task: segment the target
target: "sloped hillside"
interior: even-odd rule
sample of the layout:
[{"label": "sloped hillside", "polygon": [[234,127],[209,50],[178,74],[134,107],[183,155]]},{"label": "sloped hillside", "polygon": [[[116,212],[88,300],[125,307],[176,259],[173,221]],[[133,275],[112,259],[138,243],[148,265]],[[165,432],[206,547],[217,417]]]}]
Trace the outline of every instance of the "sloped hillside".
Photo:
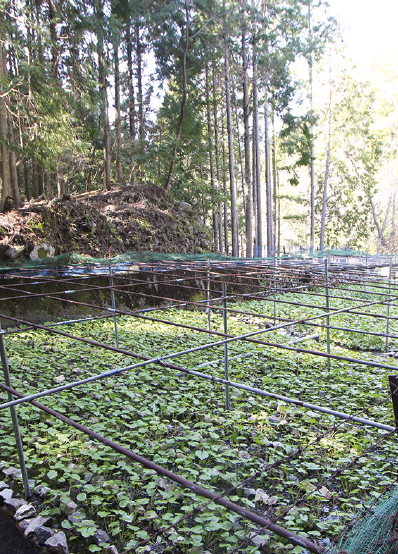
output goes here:
[{"label": "sloped hillside", "polygon": [[43,255],[44,250],[39,248],[43,244],[47,245],[47,254],[55,255],[75,252],[95,257],[113,256],[128,251],[152,251],[164,253],[188,253],[195,254],[211,250],[210,236],[188,203],[179,203],[173,200],[170,195],[158,187],[147,184],[121,187],[106,192],[98,191],[48,201],[44,199],[38,201],[25,203],[21,208],[0,215],[0,260],[21,259]]}]

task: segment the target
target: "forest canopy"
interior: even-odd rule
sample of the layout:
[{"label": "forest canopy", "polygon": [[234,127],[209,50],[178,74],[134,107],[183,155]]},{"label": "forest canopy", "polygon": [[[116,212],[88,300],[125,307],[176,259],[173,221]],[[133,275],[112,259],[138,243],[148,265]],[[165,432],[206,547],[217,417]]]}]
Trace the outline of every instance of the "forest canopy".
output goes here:
[{"label": "forest canopy", "polygon": [[0,211],[21,207],[22,202],[43,197],[49,199],[130,184],[153,184],[167,191],[177,200],[188,202],[212,231],[214,251],[235,256],[272,256],[297,249],[351,248],[390,253],[397,251],[396,210],[397,176],[397,73],[392,64],[373,67],[379,83],[366,81],[344,55],[338,22],[329,16],[327,5],[321,0],[89,0],[0,0],[0,129],[1,181]]}]

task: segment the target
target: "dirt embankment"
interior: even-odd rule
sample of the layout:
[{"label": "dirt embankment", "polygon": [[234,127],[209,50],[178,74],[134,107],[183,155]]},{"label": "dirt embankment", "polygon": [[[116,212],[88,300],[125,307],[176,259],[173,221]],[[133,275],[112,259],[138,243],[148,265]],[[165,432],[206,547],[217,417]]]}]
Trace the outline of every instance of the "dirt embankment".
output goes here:
[{"label": "dirt embankment", "polygon": [[210,238],[202,223],[187,203],[174,201],[171,196],[160,188],[152,185],[136,185],[122,187],[105,192],[97,191],[50,201],[44,200],[25,203],[21,208],[0,215],[0,259],[14,258],[24,258],[35,255],[38,246],[44,244],[51,247],[51,255],[55,255],[75,252],[95,257],[113,256],[128,251],[150,251],[166,253],[199,253],[211,250]]}]

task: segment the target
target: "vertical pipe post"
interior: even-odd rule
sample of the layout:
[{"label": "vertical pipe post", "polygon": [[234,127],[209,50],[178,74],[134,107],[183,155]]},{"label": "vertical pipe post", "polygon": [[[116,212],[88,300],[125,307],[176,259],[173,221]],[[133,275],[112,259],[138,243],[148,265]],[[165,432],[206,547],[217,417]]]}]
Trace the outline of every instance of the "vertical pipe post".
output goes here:
[{"label": "vertical pipe post", "polygon": [[[18,453],[19,463],[22,475],[25,497],[28,498],[31,496],[27,471],[25,461],[22,442],[21,438],[15,405],[10,407],[13,429]],[[3,368],[4,378],[6,386],[11,388],[11,384],[8,363],[4,342],[3,335],[0,327],[0,355]],[[8,391],[8,401],[14,400],[12,394]]]},{"label": "vertical pipe post", "polygon": [[115,312],[116,308],[115,305],[115,301],[114,288],[113,290],[114,283],[112,270],[112,266],[110,263],[109,268],[110,276],[111,294],[112,310],[114,313],[113,319],[114,321],[115,339],[116,347],[119,348],[118,330],[117,323],[117,318]]},{"label": "vertical pipe post", "polygon": [[388,348],[388,343],[389,325],[390,317],[389,319],[390,311],[390,306],[391,286],[391,282],[392,264],[392,260],[390,257],[389,270],[389,275],[388,280],[389,278],[388,293],[387,316],[386,325],[386,343],[385,347],[387,351]]},{"label": "vertical pipe post", "polygon": [[389,376],[389,381],[392,400],[394,413],[395,423],[396,428],[397,426],[397,434],[398,432],[398,375],[394,375],[396,376]]},{"label": "vertical pipe post", "polygon": [[[227,318],[227,308],[226,289],[226,285],[224,282],[222,286],[223,298],[223,311],[224,333],[226,334],[228,333]],[[225,380],[229,380],[228,363],[228,343],[224,343],[224,370]],[[225,383],[225,406],[226,410],[230,410],[229,393],[229,385]]]},{"label": "vertical pipe post", "polygon": [[[326,301],[327,313],[329,312],[329,296],[328,275],[328,261],[329,260],[325,259],[325,291]],[[330,316],[328,315],[326,316],[326,320],[327,346],[327,353],[330,354]],[[330,370],[330,358],[327,359],[328,370]]]},{"label": "vertical pipe post", "polygon": [[208,260],[207,279],[207,321],[208,331],[212,330],[211,329],[211,323],[210,296],[210,260]]}]

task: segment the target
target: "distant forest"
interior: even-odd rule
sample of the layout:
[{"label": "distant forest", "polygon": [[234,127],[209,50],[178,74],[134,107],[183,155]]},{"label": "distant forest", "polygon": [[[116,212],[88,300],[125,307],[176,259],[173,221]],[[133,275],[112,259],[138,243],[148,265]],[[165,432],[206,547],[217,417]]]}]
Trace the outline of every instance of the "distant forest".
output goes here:
[{"label": "distant forest", "polygon": [[0,0],[0,116],[1,182],[0,211],[21,206],[22,202],[43,196],[48,199],[129,184],[151,183],[168,191],[176,200],[188,202],[212,231],[214,251],[235,256],[273,256],[299,248],[310,249],[347,248],[392,253],[398,249],[396,224],[398,93],[397,67],[379,64],[375,69],[381,85],[364,80],[350,61],[345,58],[338,23],[328,15],[327,5],[321,0],[91,0]]}]

